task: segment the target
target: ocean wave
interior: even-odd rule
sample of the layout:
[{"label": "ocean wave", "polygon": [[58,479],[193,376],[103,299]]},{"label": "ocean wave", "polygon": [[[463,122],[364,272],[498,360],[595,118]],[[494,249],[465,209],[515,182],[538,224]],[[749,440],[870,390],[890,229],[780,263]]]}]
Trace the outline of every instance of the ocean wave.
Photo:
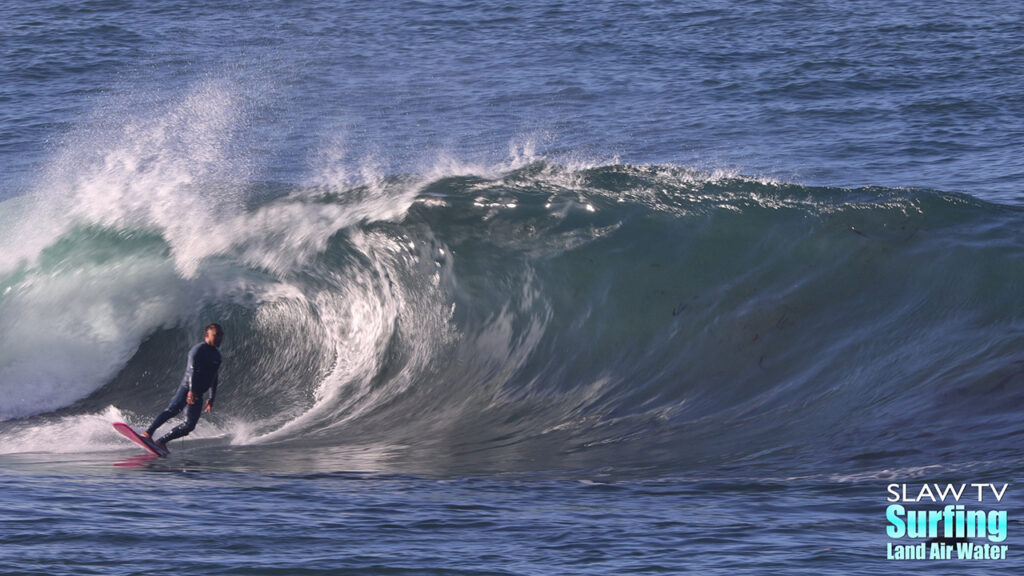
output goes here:
[{"label": "ocean wave", "polygon": [[[213,223],[204,243],[137,211],[76,221],[0,278],[0,429],[6,451],[23,451],[24,428],[114,410],[142,423],[165,403],[182,371],[185,353],[206,321],[218,320],[227,328],[220,409],[210,420],[215,435],[235,444],[330,446],[356,442],[381,443],[440,454],[486,454],[495,458],[586,460],[598,455],[646,461],[701,462],[763,457],[814,446],[843,447],[852,457],[869,451],[862,444],[894,442],[893,422],[914,426],[989,419],[1017,398],[1022,365],[1019,299],[1022,277],[1021,211],[964,196],[924,190],[821,188],[671,166],[569,166],[537,160],[496,173],[384,178],[347,188],[251,185],[243,194],[258,199]],[[923,451],[938,441],[912,436]]]}]

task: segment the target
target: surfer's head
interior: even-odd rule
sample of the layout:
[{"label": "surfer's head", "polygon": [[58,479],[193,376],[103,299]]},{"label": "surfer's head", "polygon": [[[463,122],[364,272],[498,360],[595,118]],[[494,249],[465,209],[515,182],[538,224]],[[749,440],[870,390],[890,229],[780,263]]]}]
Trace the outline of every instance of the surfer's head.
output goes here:
[{"label": "surfer's head", "polygon": [[218,323],[212,323],[206,327],[205,334],[205,340],[207,344],[215,347],[219,347],[223,339],[224,333],[223,329]]}]

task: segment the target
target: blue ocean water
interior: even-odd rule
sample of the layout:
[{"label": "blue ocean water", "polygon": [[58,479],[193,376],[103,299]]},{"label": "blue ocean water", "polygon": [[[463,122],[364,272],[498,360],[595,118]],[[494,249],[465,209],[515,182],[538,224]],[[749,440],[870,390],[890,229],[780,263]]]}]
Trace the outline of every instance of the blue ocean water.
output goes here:
[{"label": "blue ocean water", "polygon": [[[696,572],[769,574],[1012,573],[1020,569],[1021,386],[1024,382],[1024,159],[1024,7],[1011,2],[674,3],[321,2],[225,5],[160,1],[5,2],[0,13],[0,572],[14,574],[669,574]],[[1005,560],[891,560],[886,545],[922,542],[888,535],[889,484],[907,485],[912,497],[924,483],[1009,485],[1000,498],[971,487],[959,505],[1007,514],[1006,540],[970,539],[1009,547]],[[211,320],[227,328],[218,408],[165,459],[148,459],[109,427],[117,419],[143,428],[173,395],[188,350]],[[934,510],[953,501],[906,504]]]}]

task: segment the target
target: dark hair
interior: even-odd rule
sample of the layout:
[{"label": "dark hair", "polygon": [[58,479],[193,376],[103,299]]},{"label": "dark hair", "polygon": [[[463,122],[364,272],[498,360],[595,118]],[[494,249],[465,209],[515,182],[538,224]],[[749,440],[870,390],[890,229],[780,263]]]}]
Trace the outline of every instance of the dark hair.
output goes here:
[{"label": "dark hair", "polygon": [[210,323],[204,331],[204,334],[210,330],[214,330],[216,334],[223,335],[224,331],[220,325],[216,323]]}]

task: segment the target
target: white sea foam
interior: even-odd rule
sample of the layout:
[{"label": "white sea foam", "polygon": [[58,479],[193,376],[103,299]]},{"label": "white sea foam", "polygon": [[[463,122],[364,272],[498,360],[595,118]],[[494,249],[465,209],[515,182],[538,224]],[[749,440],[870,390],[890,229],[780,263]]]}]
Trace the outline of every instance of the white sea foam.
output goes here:
[{"label": "white sea foam", "polygon": [[11,454],[41,452],[50,453],[77,453],[91,451],[100,451],[125,447],[126,440],[111,427],[112,422],[125,420],[127,415],[112,405],[100,412],[63,417],[9,429],[3,434],[3,440],[0,444],[0,454]]}]

